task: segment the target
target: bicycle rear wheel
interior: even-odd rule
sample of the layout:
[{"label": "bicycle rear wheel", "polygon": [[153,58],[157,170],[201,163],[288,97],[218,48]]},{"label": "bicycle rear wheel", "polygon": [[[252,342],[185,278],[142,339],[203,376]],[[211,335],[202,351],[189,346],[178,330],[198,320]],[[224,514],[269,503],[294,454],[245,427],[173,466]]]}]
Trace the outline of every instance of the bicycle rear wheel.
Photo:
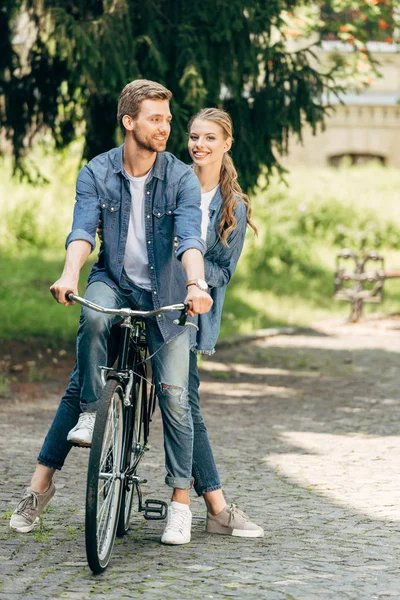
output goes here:
[{"label": "bicycle rear wheel", "polygon": [[93,439],[89,459],[87,485],[85,531],[87,560],[90,568],[95,574],[102,572],[108,565],[112,553],[117,527],[121,498],[121,486],[120,471],[124,431],[123,406],[123,389],[119,381],[110,378],[104,387],[100,398],[93,435]]},{"label": "bicycle rear wheel", "polygon": [[135,499],[137,489],[131,478],[136,476],[138,466],[144,452],[145,443],[144,422],[143,420],[147,405],[147,392],[146,371],[143,364],[141,371],[135,377],[134,384],[132,388],[132,405],[126,412],[126,427],[129,428],[130,434],[126,436],[127,444],[126,453],[124,450],[125,464],[122,468],[126,474],[121,495],[121,504],[117,532],[118,537],[126,534],[129,529],[133,500]]}]

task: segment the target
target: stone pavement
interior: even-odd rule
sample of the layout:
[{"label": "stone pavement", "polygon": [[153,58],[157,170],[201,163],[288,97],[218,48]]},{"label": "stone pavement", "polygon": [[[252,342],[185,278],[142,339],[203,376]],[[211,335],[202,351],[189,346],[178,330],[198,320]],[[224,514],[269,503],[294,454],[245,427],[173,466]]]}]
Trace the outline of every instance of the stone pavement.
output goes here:
[{"label": "stone pavement", "polygon": [[[299,335],[279,336],[222,350],[203,363],[202,403],[227,497],[248,512],[266,531],[265,539],[245,540],[205,534],[203,500],[193,497],[194,524],[192,542],[184,547],[164,547],[159,544],[162,522],[148,522],[134,513],[130,534],[117,542],[110,566],[101,576],[93,576],[86,565],[83,529],[87,451],[74,449],[56,483],[58,491],[41,525],[32,534],[20,535],[8,531],[8,517],[29,479],[39,447],[55,410],[61,388],[34,402],[22,396],[1,402],[0,411],[1,446],[0,491],[0,596],[1,600],[54,598],[84,600],[135,598],[146,600],[240,598],[278,600],[296,600],[400,598],[400,487],[399,382],[400,322],[386,320],[351,326],[329,323]],[[170,493],[163,483],[163,459],[160,420],[158,415],[153,426],[152,447],[141,469],[149,478],[146,495],[166,500]]]}]

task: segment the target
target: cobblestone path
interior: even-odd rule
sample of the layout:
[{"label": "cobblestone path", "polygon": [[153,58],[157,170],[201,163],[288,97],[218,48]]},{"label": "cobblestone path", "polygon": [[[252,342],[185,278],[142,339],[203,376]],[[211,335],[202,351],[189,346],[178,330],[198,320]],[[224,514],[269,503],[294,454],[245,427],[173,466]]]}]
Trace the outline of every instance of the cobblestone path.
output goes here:
[{"label": "cobblestone path", "polygon": [[[131,532],[116,544],[111,564],[105,573],[95,578],[86,566],[83,530],[87,450],[73,450],[64,471],[56,478],[57,493],[40,526],[29,535],[17,535],[8,530],[9,515],[30,477],[34,460],[58,402],[63,382],[56,389],[43,386],[43,399],[33,401],[23,396],[3,401],[0,407],[1,452],[0,489],[0,596],[1,600],[53,598],[84,600],[135,598],[146,600],[243,598],[277,600],[299,600],[400,598],[400,477],[399,392],[400,322],[386,320],[353,326],[328,323],[304,334],[279,336],[225,349],[203,363],[202,403],[227,497],[249,513],[266,531],[265,539],[248,540],[205,534],[203,500],[193,497],[194,526],[191,544],[181,547],[162,547],[158,541],[164,524],[133,515]],[[163,483],[164,472],[160,419],[158,414],[153,427],[152,446],[141,469],[150,478],[145,495],[167,500],[170,493]]]}]

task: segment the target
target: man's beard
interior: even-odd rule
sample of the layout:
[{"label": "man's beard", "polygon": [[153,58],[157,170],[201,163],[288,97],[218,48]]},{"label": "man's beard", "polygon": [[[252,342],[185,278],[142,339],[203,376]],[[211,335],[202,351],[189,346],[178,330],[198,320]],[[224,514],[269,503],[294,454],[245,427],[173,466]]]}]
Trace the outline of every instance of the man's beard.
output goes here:
[{"label": "man's beard", "polygon": [[[158,152],[165,150],[167,139],[163,143],[161,140],[157,140],[147,139],[141,136],[139,132],[132,130],[131,132],[134,140],[139,149],[153,153]],[[161,144],[163,144],[163,148],[159,148]]]}]

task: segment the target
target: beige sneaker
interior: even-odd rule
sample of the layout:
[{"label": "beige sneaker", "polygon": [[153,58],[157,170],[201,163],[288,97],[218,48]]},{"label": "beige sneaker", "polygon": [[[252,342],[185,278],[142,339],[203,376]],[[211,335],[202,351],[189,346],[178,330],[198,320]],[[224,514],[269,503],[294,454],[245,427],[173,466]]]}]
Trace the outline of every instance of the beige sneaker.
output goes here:
[{"label": "beige sneaker", "polygon": [[54,483],[52,481],[48,490],[42,494],[34,491],[29,487],[27,489],[22,499],[18,504],[10,519],[10,527],[15,531],[21,533],[26,533],[31,531],[43,511],[54,495],[56,490]]},{"label": "beige sneaker", "polygon": [[255,538],[264,536],[264,530],[254,523],[252,523],[247,515],[236,507],[237,506],[233,504],[228,507],[225,507],[221,512],[214,516],[207,512],[206,532],[242,537]]}]

